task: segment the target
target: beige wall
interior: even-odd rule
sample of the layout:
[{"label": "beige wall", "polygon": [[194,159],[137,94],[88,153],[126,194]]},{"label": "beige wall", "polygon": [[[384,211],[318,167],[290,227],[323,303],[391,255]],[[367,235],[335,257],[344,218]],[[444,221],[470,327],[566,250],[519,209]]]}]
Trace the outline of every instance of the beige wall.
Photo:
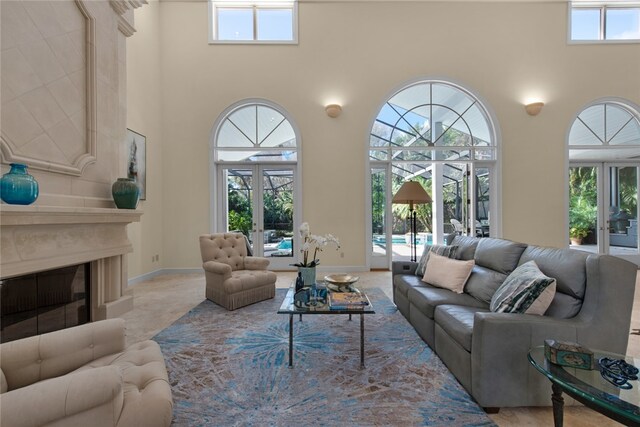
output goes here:
[{"label": "beige wall", "polygon": [[[129,268],[129,277],[133,278],[160,268],[164,259],[163,246],[163,160],[162,113],[160,59],[160,32],[159,19],[160,9],[158,1],[153,0],[135,13],[135,23],[136,33],[127,40],[127,127],[146,136],[146,163],[147,167],[146,200],[140,201],[139,206],[144,212],[140,223],[135,223],[128,226],[129,235],[135,250],[128,256]],[[151,261],[156,254],[160,257],[158,261]]]},{"label": "beige wall", "polygon": [[[2,80],[2,121],[3,155],[11,146],[12,156],[3,156],[2,173],[6,172],[14,155],[26,155],[27,159],[16,159],[31,166],[30,171],[39,182],[40,196],[35,205],[43,206],[115,207],[111,195],[111,185],[124,169],[124,161],[120,162],[121,156],[121,142],[124,136],[124,110],[120,110],[121,80],[120,69],[124,70],[123,54],[124,36],[118,29],[118,15],[107,1],[86,1],[81,3],[95,23],[94,33],[87,35],[88,22],[75,1],[0,1],[2,36],[1,44]],[[60,169],[74,164],[87,149],[87,127],[95,131],[95,161],[71,174],[59,172]],[[81,40],[95,47],[95,80],[86,77],[86,68],[91,61]],[[92,122],[89,117],[87,103],[90,92],[96,97],[95,109],[96,121]]]},{"label": "beige wall", "polygon": [[[208,45],[207,3],[201,2],[161,2],[160,8],[161,119],[155,128],[142,129],[143,133],[161,135],[162,143],[162,196],[162,228],[143,229],[141,241],[163,235],[163,268],[184,268],[200,266],[197,235],[210,231],[209,139],[212,126],[219,114],[232,103],[250,97],[266,98],[281,105],[290,113],[302,132],[303,217],[317,233],[332,232],[342,240],[345,259],[330,251],[321,258],[325,266],[364,266],[366,261],[365,150],[371,123],[381,105],[401,84],[420,78],[438,77],[454,81],[473,91],[494,111],[501,132],[502,200],[502,232],[504,238],[551,246],[565,246],[565,137],[572,118],[587,103],[599,97],[619,96],[640,104],[640,44],[566,45],[567,3],[442,2],[306,3],[299,4],[299,46]],[[547,103],[539,117],[529,117],[522,106],[529,96],[539,96]],[[335,100],[343,104],[344,113],[337,119],[328,119],[322,106]],[[129,45],[129,58],[141,55],[157,42],[157,37],[146,45]],[[141,62],[131,67],[149,67]],[[147,204],[145,217],[153,210]],[[142,75],[139,69],[129,73]]]}]

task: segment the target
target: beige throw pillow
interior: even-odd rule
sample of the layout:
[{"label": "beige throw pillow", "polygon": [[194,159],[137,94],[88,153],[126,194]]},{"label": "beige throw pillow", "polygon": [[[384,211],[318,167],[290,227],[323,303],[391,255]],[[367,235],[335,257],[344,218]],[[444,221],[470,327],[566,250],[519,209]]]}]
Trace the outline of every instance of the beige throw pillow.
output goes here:
[{"label": "beige throw pillow", "polygon": [[448,289],[459,294],[463,293],[464,286],[471,273],[475,263],[474,260],[463,261],[452,259],[436,254],[432,252],[428,259],[423,281],[437,287]]}]

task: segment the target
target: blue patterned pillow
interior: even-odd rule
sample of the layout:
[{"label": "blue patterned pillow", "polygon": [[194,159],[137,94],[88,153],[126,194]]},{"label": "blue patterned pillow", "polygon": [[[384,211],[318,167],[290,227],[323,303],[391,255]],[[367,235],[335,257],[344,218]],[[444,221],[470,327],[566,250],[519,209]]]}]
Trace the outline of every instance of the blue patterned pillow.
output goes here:
[{"label": "blue patterned pillow", "polygon": [[422,255],[418,263],[415,273],[415,275],[421,278],[424,276],[427,263],[429,256],[431,252],[450,258],[455,258],[457,246],[453,245],[448,246],[446,245],[425,245]]},{"label": "blue patterned pillow", "polygon": [[556,283],[556,279],[548,277],[541,272],[536,263],[532,260],[523,264],[517,268],[508,276],[500,287],[496,291],[491,300],[490,309],[493,312],[537,314],[542,315],[547,309],[551,303],[555,294]]}]

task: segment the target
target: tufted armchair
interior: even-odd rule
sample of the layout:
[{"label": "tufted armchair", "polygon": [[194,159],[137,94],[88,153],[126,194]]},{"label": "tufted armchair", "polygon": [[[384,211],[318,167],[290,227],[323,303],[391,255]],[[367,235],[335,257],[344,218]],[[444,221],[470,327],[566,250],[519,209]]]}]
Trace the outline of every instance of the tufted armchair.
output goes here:
[{"label": "tufted armchair", "polygon": [[275,284],[277,277],[275,273],[267,270],[269,263],[268,259],[260,257],[247,256],[247,249],[244,235],[240,233],[222,233],[200,236],[200,246],[206,280],[206,298],[230,310],[238,308],[257,302],[275,297]]},{"label": "tufted armchair", "polygon": [[172,397],[163,356],[157,343],[150,340],[137,343],[125,348],[125,325],[123,319],[109,319],[10,342],[0,344],[0,425],[16,427],[54,426],[121,426],[144,427],[169,426],[172,420]]}]

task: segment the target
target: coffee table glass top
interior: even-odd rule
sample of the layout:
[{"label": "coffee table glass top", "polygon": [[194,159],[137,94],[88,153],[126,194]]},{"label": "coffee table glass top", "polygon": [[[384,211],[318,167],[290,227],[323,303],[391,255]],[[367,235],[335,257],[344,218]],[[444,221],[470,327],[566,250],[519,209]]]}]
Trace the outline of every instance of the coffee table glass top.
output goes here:
[{"label": "coffee table glass top", "polygon": [[[528,356],[529,360],[535,368],[564,389],[577,394],[597,405],[609,410],[635,422],[640,422],[640,380],[629,381],[633,388],[627,390],[618,388],[603,378],[598,367],[594,370],[586,370],[566,367],[553,364],[546,359],[544,353],[544,346],[531,348]],[[615,359],[623,359],[628,363],[640,368],[640,358],[636,358],[597,350],[593,350],[596,361],[603,357]]]},{"label": "coffee table glass top", "polygon": [[[359,291],[365,298],[370,303],[362,308],[357,308],[345,310],[339,310],[331,309],[328,303],[322,303],[318,302],[317,304],[303,307],[297,307],[294,303],[295,286],[291,286],[288,290],[281,306],[277,313],[280,314],[358,314],[362,313],[367,314],[374,314],[375,311],[371,302],[365,292]],[[324,282],[318,281],[319,287],[324,287]]]}]

